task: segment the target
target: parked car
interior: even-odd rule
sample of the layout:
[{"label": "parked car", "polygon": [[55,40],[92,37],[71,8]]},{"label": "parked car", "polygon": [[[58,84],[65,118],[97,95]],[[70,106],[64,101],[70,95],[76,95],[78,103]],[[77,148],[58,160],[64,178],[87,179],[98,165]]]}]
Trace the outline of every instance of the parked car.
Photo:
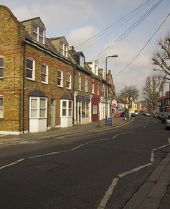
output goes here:
[{"label": "parked car", "polygon": [[137,115],[135,113],[131,113],[131,117],[135,117]]},{"label": "parked car", "polygon": [[149,117],[152,115],[148,112],[144,112],[143,115]]},{"label": "parked car", "polygon": [[167,118],[166,116],[165,125],[166,129],[169,129],[170,127],[170,114],[168,114]]},{"label": "parked car", "polygon": [[169,114],[168,112],[164,112],[161,116],[161,122],[164,123],[165,123],[165,121],[167,117]]}]

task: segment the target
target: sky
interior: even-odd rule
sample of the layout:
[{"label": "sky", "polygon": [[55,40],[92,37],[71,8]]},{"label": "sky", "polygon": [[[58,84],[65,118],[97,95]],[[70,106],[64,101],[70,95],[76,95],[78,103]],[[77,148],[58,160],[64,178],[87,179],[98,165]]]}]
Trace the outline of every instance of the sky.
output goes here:
[{"label": "sky", "polygon": [[75,46],[76,51],[83,51],[87,61],[91,61],[98,58],[99,66],[105,68],[106,62],[106,57],[112,55],[118,55],[118,58],[108,58],[107,63],[108,69],[111,69],[117,95],[125,86],[136,86],[139,90],[140,94],[140,98],[142,98],[142,91],[147,77],[155,73],[153,70],[152,59],[153,55],[159,50],[158,43],[161,40],[170,33],[170,15],[158,31],[158,29],[166,17],[170,12],[170,0],[87,0],[33,0],[0,0],[0,4],[8,7],[19,21],[21,21],[39,16],[45,25],[46,29],[46,35],[48,38],[53,37],[65,36],[70,46]]}]

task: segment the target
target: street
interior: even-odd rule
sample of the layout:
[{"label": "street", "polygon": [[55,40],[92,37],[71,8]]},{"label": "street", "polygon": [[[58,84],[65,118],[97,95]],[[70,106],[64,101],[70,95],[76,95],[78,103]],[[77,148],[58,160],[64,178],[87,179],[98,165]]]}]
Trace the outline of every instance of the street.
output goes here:
[{"label": "street", "polygon": [[166,150],[169,144],[170,133],[159,120],[144,116],[138,116],[132,123],[126,126],[101,132],[90,133],[77,135],[46,139],[42,140],[41,143],[20,144],[12,146],[0,147],[0,208],[5,209],[114,209],[123,208],[126,203],[139,188],[157,165],[167,154]]}]

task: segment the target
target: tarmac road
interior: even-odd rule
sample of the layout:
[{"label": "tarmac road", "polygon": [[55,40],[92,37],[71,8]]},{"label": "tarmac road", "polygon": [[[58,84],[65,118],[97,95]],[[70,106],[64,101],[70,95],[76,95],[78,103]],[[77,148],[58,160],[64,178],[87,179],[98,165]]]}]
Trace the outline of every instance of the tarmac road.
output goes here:
[{"label": "tarmac road", "polygon": [[152,118],[144,117],[137,117],[130,125],[115,129],[109,129],[98,132],[78,134],[71,133],[67,136],[49,137],[42,140],[34,140],[29,143],[22,143],[11,146],[0,147],[0,208],[7,209],[116,209],[124,208],[128,202],[144,183],[149,176],[159,164],[162,159],[164,159],[169,151],[169,131],[166,131],[160,121]]}]

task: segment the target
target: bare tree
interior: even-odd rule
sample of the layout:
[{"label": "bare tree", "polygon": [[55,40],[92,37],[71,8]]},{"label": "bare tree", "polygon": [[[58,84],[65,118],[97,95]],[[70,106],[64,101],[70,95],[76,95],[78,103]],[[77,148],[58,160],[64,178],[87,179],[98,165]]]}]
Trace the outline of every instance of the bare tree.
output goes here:
[{"label": "bare tree", "polygon": [[131,87],[126,87],[121,90],[120,95],[118,99],[118,101],[121,101],[122,103],[127,105],[128,107],[128,111],[132,106],[132,102],[136,101],[138,98],[139,94],[138,89],[134,86],[129,86]]},{"label": "bare tree", "polygon": [[143,92],[144,96],[147,101],[148,104],[151,110],[154,111],[156,110],[158,100],[161,94],[162,89],[163,87],[162,76],[158,75],[152,75],[154,76],[150,76],[146,78],[145,87],[144,85]]},{"label": "bare tree", "polygon": [[153,60],[153,65],[157,66],[160,69],[165,72],[165,76],[168,75],[170,76],[170,61],[169,63],[170,59],[170,35],[167,35],[165,39],[159,42],[159,48],[160,46],[159,52],[157,52],[154,56],[152,60]]}]

